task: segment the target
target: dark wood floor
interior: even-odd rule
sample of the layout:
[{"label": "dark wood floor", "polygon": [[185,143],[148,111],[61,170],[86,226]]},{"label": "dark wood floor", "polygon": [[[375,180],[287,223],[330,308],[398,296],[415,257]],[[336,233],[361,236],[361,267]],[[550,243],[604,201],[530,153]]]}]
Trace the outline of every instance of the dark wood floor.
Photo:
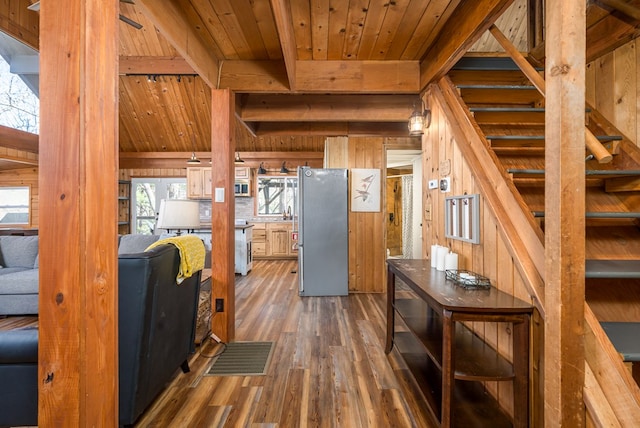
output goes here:
[{"label": "dark wood floor", "polygon": [[[384,294],[352,294],[346,297],[298,297],[297,290],[297,261],[257,261],[247,277],[236,276],[236,341],[274,341],[275,347],[267,374],[263,376],[234,376],[220,377],[204,375],[214,360],[208,356],[217,352],[220,346],[206,340],[190,361],[191,373],[179,373],[174,380],[141,417],[135,427],[369,427],[433,427],[424,404],[412,392],[412,385],[406,376],[406,367],[393,351],[388,357],[384,352],[386,313]],[[13,317],[0,320],[0,330],[38,324],[36,317]]]},{"label": "dark wood floor", "polygon": [[430,427],[423,405],[411,395],[402,393],[407,388],[398,360],[384,354],[385,298],[384,294],[353,294],[347,297],[299,297],[297,293],[297,274],[291,273],[298,266],[295,261],[258,261],[247,277],[236,276],[236,341],[274,341],[275,348],[266,376],[203,376],[213,361],[205,356],[217,351],[210,342],[199,348],[191,363],[192,373],[180,375],[137,422],[136,427]]}]

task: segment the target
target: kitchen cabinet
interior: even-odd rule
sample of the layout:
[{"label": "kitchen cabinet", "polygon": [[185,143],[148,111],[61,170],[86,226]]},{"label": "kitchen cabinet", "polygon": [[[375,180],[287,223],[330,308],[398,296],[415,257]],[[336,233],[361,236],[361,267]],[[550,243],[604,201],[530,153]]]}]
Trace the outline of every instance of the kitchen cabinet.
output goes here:
[{"label": "kitchen cabinet", "polygon": [[266,255],[266,227],[265,223],[253,223],[254,227],[252,233],[252,242],[253,258],[264,258]]},{"label": "kitchen cabinet", "polygon": [[293,258],[297,257],[297,250],[293,250],[293,241],[291,237],[292,226],[290,222],[273,221],[275,222],[252,222],[253,226],[253,240],[252,245],[254,258],[263,258],[274,259]]},{"label": "kitchen cabinet", "polygon": [[251,168],[247,167],[235,167],[235,182],[234,191],[236,197],[248,197],[252,196],[252,177]]},{"label": "kitchen cabinet", "polygon": [[276,257],[285,257],[289,255],[288,249],[290,225],[272,224],[268,224],[267,229],[269,237],[270,251],[270,255]]},{"label": "kitchen cabinet", "polygon": [[192,167],[187,169],[187,197],[191,199],[211,199],[212,193],[212,172],[210,167]]}]

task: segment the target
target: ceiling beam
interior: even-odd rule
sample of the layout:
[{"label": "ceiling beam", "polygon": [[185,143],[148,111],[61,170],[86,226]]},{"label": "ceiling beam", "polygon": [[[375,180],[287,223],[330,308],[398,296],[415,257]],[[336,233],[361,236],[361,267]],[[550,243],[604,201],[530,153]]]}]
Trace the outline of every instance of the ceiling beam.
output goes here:
[{"label": "ceiling beam", "polygon": [[207,84],[211,88],[217,88],[219,70],[219,61],[211,54],[211,50],[205,45],[180,7],[172,0],[137,0],[136,5],[195,71]]},{"label": "ceiling beam", "polygon": [[[360,93],[364,92],[383,94],[417,94],[419,90],[419,63],[415,61],[297,61],[297,87],[295,91],[289,90],[288,71],[282,60],[232,60],[221,63],[219,88],[228,88],[237,93],[318,93]],[[179,74],[198,74],[187,61],[179,57],[127,57],[121,56],[119,74],[124,75]]]},{"label": "ceiling beam", "polygon": [[299,95],[250,94],[239,97],[240,119],[247,122],[258,121],[274,121],[297,122],[328,121],[342,122],[357,121],[380,122],[406,122],[413,111],[413,106],[419,99],[414,95]]},{"label": "ceiling beam", "polygon": [[482,2],[464,1],[455,10],[420,64],[420,89],[423,90],[430,83],[444,76],[466,52],[487,30],[511,4],[514,0],[483,0]]},{"label": "ceiling beam", "polygon": [[420,67],[418,61],[391,61],[385,60],[349,61],[329,60],[327,61],[297,61],[296,90],[302,92],[367,93],[410,93],[417,94],[420,89]]},{"label": "ceiling beam", "polygon": [[289,7],[289,2],[284,0],[271,0],[271,6],[274,16],[282,50],[290,90],[296,90],[296,74],[297,70],[296,63],[296,46],[291,11]]},{"label": "ceiling beam", "polygon": [[397,137],[408,137],[407,121],[403,122],[380,122],[376,123],[368,122],[261,122],[256,124],[256,134],[259,136],[363,136]]},{"label": "ceiling beam", "polygon": [[33,153],[38,153],[39,147],[39,135],[0,125],[0,147],[22,150]]},{"label": "ceiling beam", "polygon": [[[119,156],[120,169],[167,169],[186,168],[189,166],[185,161],[191,157],[191,152],[143,152],[129,153],[121,152]],[[295,165],[307,162],[312,166],[320,166],[324,156],[324,152],[314,152],[304,151],[298,152],[291,151],[287,152],[238,152],[241,159],[245,161],[242,166],[257,168],[261,162],[279,164],[284,161]],[[196,157],[201,160],[200,166],[210,166],[211,152],[196,152]]]},{"label": "ceiling beam", "polygon": [[180,57],[122,56],[119,57],[119,74],[124,75],[135,75],[140,74],[144,75],[157,74],[196,75],[197,73],[193,68],[184,58]]}]

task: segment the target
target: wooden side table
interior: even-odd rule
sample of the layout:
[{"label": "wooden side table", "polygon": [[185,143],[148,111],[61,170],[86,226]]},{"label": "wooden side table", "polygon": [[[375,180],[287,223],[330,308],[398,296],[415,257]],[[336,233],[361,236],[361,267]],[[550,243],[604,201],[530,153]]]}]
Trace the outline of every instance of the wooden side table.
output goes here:
[{"label": "wooden side table", "polygon": [[[461,426],[480,426],[525,428],[529,426],[529,334],[532,305],[491,287],[487,290],[468,290],[446,279],[445,273],[431,268],[429,260],[389,259],[388,264],[387,339],[385,352],[389,353],[395,345],[400,351],[425,399],[432,414],[442,427]],[[484,322],[505,322],[512,324],[513,338],[513,357],[511,363],[465,326],[463,321]],[[481,381],[508,381],[513,383],[514,399],[514,419],[510,420],[497,403],[481,386]],[[396,316],[405,327],[396,332]],[[396,279],[400,279],[406,287],[396,290]]]},{"label": "wooden side table", "polygon": [[200,345],[211,332],[211,319],[212,315],[211,304],[211,269],[206,268],[202,270],[199,297],[199,302],[197,316],[195,338],[195,344]]}]

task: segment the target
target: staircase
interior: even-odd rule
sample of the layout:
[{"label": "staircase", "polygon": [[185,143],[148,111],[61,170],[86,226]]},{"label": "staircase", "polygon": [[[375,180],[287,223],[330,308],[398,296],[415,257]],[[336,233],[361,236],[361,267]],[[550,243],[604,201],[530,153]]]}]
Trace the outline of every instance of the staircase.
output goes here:
[{"label": "staircase", "polygon": [[[587,131],[607,150],[598,152],[598,159],[585,147],[585,267],[586,319],[585,344],[587,360],[585,402],[590,409],[590,415],[606,425],[608,421],[625,424],[631,407],[636,417],[640,399],[640,353],[638,345],[640,334],[640,149],[621,133],[598,112],[588,105],[585,109]],[[515,66],[505,66],[504,57],[495,62],[485,58],[459,64],[448,75],[490,146],[488,150],[497,167],[504,172],[525,204],[523,209],[527,210],[544,234],[545,226],[545,101],[539,90],[540,82],[535,85]],[[614,416],[594,405],[603,402],[614,408]],[[622,394],[626,394],[625,403],[620,405]],[[624,372],[631,369],[633,378]]]},{"label": "staircase", "polygon": [[[542,230],[545,216],[544,197],[545,164],[544,157],[544,98],[519,70],[493,69],[490,61],[482,60],[488,65],[453,69],[449,75],[486,138],[502,169],[507,172]],[[630,272],[636,272],[634,279],[640,279],[640,164],[640,149],[619,133],[612,133],[613,127],[590,107],[586,105],[585,112],[589,129],[610,152],[616,153],[610,163],[600,163],[585,149],[586,179],[586,236],[587,278],[619,277],[618,271],[622,265],[626,279],[632,278]],[[592,267],[597,270],[597,274],[591,272]]]}]

